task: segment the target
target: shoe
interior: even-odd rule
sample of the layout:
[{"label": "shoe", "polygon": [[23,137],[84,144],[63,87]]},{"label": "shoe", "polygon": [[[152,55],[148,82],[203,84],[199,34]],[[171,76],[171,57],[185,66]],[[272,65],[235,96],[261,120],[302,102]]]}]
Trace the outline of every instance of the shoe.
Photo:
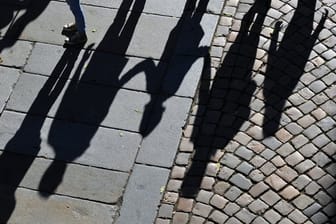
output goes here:
[{"label": "shoe", "polygon": [[65,44],[68,45],[78,45],[83,44],[87,42],[87,38],[86,33],[81,33],[77,31],[78,32],[76,32],[68,38],[65,40]]},{"label": "shoe", "polygon": [[65,24],[63,27],[62,33],[64,32],[68,32],[66,33],[71,32],[75,32],[77,31],[77,27],[75,23],[68,23],[70,24]]}]

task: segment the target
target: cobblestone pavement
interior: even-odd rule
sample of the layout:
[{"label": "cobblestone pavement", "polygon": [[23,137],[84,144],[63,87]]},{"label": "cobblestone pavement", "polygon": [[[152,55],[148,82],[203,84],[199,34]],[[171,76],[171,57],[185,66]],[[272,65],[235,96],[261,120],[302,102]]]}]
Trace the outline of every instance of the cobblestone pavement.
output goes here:
[{"label": "cobblestone pavement", "polygon": [[179,150],[161,201],[161,205],[157,215],[156,224],[234,224],[239,223],[268,224],[311,224],[336,223],[336,164],[336,84],[336,2],[332,0],[274,0],[270,1],[236,0],[226,0],[211,50],[211,68],[204,70],[202,79],[180,142]]},{"label": "cobblestone pavement", "polygon": [[64,38],[61,34],[62,26],[74,20],[64,0],[0,0],[0,199],[0,223],[21,224],[43,223],[48,224],[106,224],[149,224],[154,222],[162,194],[162,188],[167,182],[186,120],[205,64],[209,62],[208,52],[223,8],[223,0],[203,0],[199,2],[187,0],[119,0],[81,1],[87,23],[88,43],[83,47],[63,48]]}]

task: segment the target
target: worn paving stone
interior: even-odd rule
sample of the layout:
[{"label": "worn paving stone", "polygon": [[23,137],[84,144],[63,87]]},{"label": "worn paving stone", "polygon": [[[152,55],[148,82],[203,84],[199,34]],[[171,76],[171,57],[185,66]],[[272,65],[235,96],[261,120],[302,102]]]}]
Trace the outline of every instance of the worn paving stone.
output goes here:
[{"label": "worn paving stone", "polygon": [[18,79],[20,75],[20,74],[19,70],[15,69],[8,68],[4,67],[0,67],[0,113],[2,113],[2,112],[5,107],[6,103],[8,100],[13,90],[14,86]]},{"label": "worn paving stone", "polygon": [[[118,207],[114,205],[109,205],[88,201],[71,198],[57,195],[50,195],[48,200],[41,198],[36,192],[26,189],[20,188],[15,192],[16,203],[16,207],[11,216],[8,222],[11,223],[46,223],[55,224],[60,222],[65,223],[93,223],[97,222],[106,224],[114,222],[117,214]],[[2,189],[1,200],[9,200],[6,197],[6,189]],[[27,212],[27,208],[29,208],[29,212]]]},{"label": "worn paving stone", "polygon": [[9,48],[5,48],[1,53],[1,60],[2,62],[0,64],[2,65],[14,67],[21,68],[25,65],[27,58],[28,58],[30,53],[33,48],[33,44],[31,42],[27,41],[17,41],[13,46]]},{"label": "worn paving stone", "polygon": [[[163,71],[166,67],[166,63],[162,63],[158,66],[159,62],[155,60],[152,61],[154,67],[146,71],[140,71],[124,81],[126,74],[129,74],[134,67],[145,62],[145,60],[141,58],[122,56],[106,52],[88,52],[84,50],[77,52],[73,50],[73,54],[78,54],[78,55],[72,69],[68,75],[70,79],[76,79],[75,74],[80,72],[82,82],[87,82],[97,84],[109,85],[117,87],[122,87],[130,89],[152,92],[158,92],[163,75]],[[62,69],[62,62],[65,63],[64,57],[70,54],[66,49],[61,46],[41,43],[36,43],[24,68],[25,71],[31,73],[35,73],[47,76],[53,76],[57,75],[57,72],[61,74],[57,69],[58,68]],[[43,66],[41,66],[41,61],[43,61]]]},{"label": "worn paving stone", "polygon": [[[144,138],[140,151],[137,157],[137,162],[145,163],[155,165],[170,167],[172,164],[176,154],[176,150],[178,147],[178,141],[181,137],[182,132],[182,128],[186,120],[188,111],[191,105],[191,100],[183,98],[173,97],[166,101],[163,106],[167,109],[163,112],[161,111],[159,101],[156,105],[150,119],[149,124],[150,127],[155,127],[155,129],[149,135]],[[155,126],[158,120],[161,122]],[[161,121],[158,119],[162,116]]]},{"label": "worn paving stone", "polygon": [[[44,116],[47,115],[58,118],[70,120],[76,122],[82,122],[96,125],[100,125],[127,130],[138,131],[141,123],[145,123],[147,118],[143,118],[143,113],[147,113],[150,108],[144,106],[150,101],[149,94],[126,90],[120,90],[110,87],[106,87],[82,83],[77,86],[68,80],[63,87],[61,82],[56,89],[51,89],[56,82],[56,78],[49,78],[25,73],[20,78],[14,90],[12,97],[8,103],[7,108],[16,111],[27,112]],[[51,98],[47,95],[51,93],[56,93],[56,98]],[[121,114],[128,119],[122,119],[114,114]]]},{"label": "worn paving stone", "polygon": [[[100,127],[101,128],[76,123],[72,123],[35,116],[27,116],[26,118],[21,114],[13,112],[4,112],[0,118],[0,133],[5,133],[0,135],[0,148],[13,152],[36,156],[36,155],[52,159],[56,158],[63,161],[70,162],[123,171],[130,171],[137,152],[141,137],[136,134],[109,129]],[[94,137],[92,133],[95,133]]]},{"label": "worn paving stone", "polygon": [[[160,202],[161,197],[160,188],[166,184],[169,175],[169,171],[165,169],[140,165],[135,165],[129,181],[127,185],[123,199],[123,203],[120,211],[120,215],[117,221],[118,224],[135,223],[153,223],[155,218],[156,210]],[[145,204],[148,206],[143,206]]]}]

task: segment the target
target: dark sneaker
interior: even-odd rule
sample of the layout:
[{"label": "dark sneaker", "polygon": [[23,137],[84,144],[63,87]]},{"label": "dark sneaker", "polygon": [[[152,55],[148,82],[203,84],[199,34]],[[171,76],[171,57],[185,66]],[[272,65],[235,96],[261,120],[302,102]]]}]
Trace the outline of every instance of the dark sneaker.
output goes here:
[{"label": "dark sneaker", "polygon": [[83,44],[87,42],[87,37],[85,33],[75,32],[75,33],[65,40],[65,44],[68,45],[78,45]]}]

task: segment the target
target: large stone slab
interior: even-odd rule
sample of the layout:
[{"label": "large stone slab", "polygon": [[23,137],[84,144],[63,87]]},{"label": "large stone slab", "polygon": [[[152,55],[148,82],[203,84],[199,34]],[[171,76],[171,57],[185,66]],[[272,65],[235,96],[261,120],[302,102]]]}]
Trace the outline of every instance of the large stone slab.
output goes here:
[{"label": "large stone slab", "polygon": [[138,131],[143,118],[143,113],[145,106],[150,99],[149,94],[104,86],[92,85],[81,83],[77,84],[76,79],[71,83],[68,81],[63,85],[61,80],[57,80],[57,75],[52,78],[25,73],[21,76],[13,92],[12,96],[7,105],[7,109],[41,115],[43,116],[47,115],[58,118],[69,120],[76,122],[83,122],[95,125],[100,125],[108,127],[134,131]]},{"label": "large stone slab", "polygon": [[[145,57],[150,57],[158,59],[162,53],[170,32],[177,22],[177,18],[145,14],[126,14],[120,13],[116,19],[117,10],[105,8],[88,6],[82,6],[86,16],[88,35],[89,40],[87,45],[92,43],[96,43],[96,47],[101,50],[114,52],[114,53],[131,55]],[[27,25],[21,36],[23,39],[35,41],[62,45],[65,39],[60,34],[63,24],[73,20],[72,16],[66,4],[62,2],[54,2],[52,1],[47,8],[34,22]]]},{"label": "large stone slab", "polygon": [[[9,47],[2,50],[2,52],[0,48],[1,65],[16,67],[20,68],[24,66],[31,51],[33,47],[32,43],[27,41],[17,41],[13,46],[9,46]],[[5,44],[8,41],[4,41]],[[1,40],[0,40],[0,46],[1,44]]]},{"label": "large stone slab", "polygon": [[[86,82],[96,83],[131,89],[144,91],[157,92],[160,86],[165,66],[160,67],[162,70],[150,70],[145,73],[143,70],[140,72],[133,72],[133,75],[129,75],[132,69],[137,65],[142,64],[145,59],[133,57],[129,57],[100,52],[84,51],[76,52],[76,50],[67,50],[60,46],[56,45],[44,44],[38,43],[35,46],[24,69],[27,72],[41,74],[48,76],[50,76],[58,65],[64,61],[64,57],[72,51],[79,55],[76,56],[74,65],[69,78],[72,78],[75,73],[79,71],[82,80]],[[157,65],[158,61],[153,60],[153,64]],[[40,65],[43,61],[43,66]]]},{"label": "large stone slab", "polygon": [[160,168],[140,165],[136,165],[131,176],[124,195],[123,202],[120,213],[120,216],[117,220],[116,224],[138,224],[153,223],[160,200],[162,196],[159,190],[166,184],[169,174],[169,170],[164,169]]},{"label": "large stone slab", "polygon": [[219,17],[218,15],[206,14],[201,15],[196,13],[192,17],[186,18],[182,27],[182,30],[178,38],[179,38],[177,44],[176,50],[176,54],[183,55],[187,55],[200,56],[208,54],[208,48],[211,44],[216,27],[218,22]]},{"label": "large stone slab", "polygon": [[18,79],[20,74],[19,70],[10,68],[2,67],[0,67],[0,114],[1,114],[9,97],[13,90],[14,86]]},{"label": "large stone slab", "polygon": [[[47,159],[37,158],[33,161],[34,158],[25,155],[21,155],[9,152],[0,152],[1,167],[0,174],[1,177],[0,184],[11,186],[15,186],[18,181],[21,187],[69,196],[79,198],[81,198],[108,203],[115,204],[120,200],[128,178],[128,174],[120,172],[103,169],[100,169],[93,167],[74,164],[67,164],[66,171],[62,178],[62,181],[56,190],[51,189],[56,179],[58,168],[62,167],[64,163],[62,162],[54,162],[56,169],[52,172],[45,173],[53,161]],[[42,179],[47,180],[41,186],[40,185]],[[27,173],[21,172],[27,169]]]},{"label": "large stone slab", "polygon": [[[57,195],[52,195],[46,200],[40,197],[37,192],[26,189],[19,188],[15,193],[16,203],[16,207],[9,220],[8,223],[12,224],[17,223],[23,224],[40,223],[57,224],[61,223],[82,224],[90,224],[94,223],[109,224],[113,223],[115,217],[117,212],[117,206],[109,205],[88,201],[71,198]],[[9,195],[7,194],[8,190],[2,188],[0,195],[1,205],[2,209],[7,209],[5,203],[8,199]]]},{"label": "large stone slab", "polygon": [[120,131],[94,126],[90,126],[82,124],[66,122],[38,116],[25,116],[22,114],[11,112],[4,112],[0,118],[0,149],[4,149],[13,152],[35,156],[37,155],[42,157],[92,166],[128,172],[132,168],[139,145],[141,139],[139,135],[124,131]]},{"label": "large stone slab", "polygon": [[[149,121],[149,126],[152,131],[147,135],[144,139],[136,161],[140,163],[148,164],[165,167],[171,167],[173,163],[177,150],[179,142],[182,132],[182,128],[185,124],[186,119],[191,106],[192,100],[187,98],[172,97],[165,102],[162,102],[162,98],[159,98],[156,104],[153,112]],[[161,108],[162,103],[165,108],[163,112]]]},{"label": "large stone slab", "polygon": [[204,64],[207,60],[202,57],[184,56],[176,56],[170,61],[167,74],[165,76],[163,83],[163,92],[172,95],[182,96],[189,97],[194,97],[201,76],[203,71],[204,67],[211,66]]}]

